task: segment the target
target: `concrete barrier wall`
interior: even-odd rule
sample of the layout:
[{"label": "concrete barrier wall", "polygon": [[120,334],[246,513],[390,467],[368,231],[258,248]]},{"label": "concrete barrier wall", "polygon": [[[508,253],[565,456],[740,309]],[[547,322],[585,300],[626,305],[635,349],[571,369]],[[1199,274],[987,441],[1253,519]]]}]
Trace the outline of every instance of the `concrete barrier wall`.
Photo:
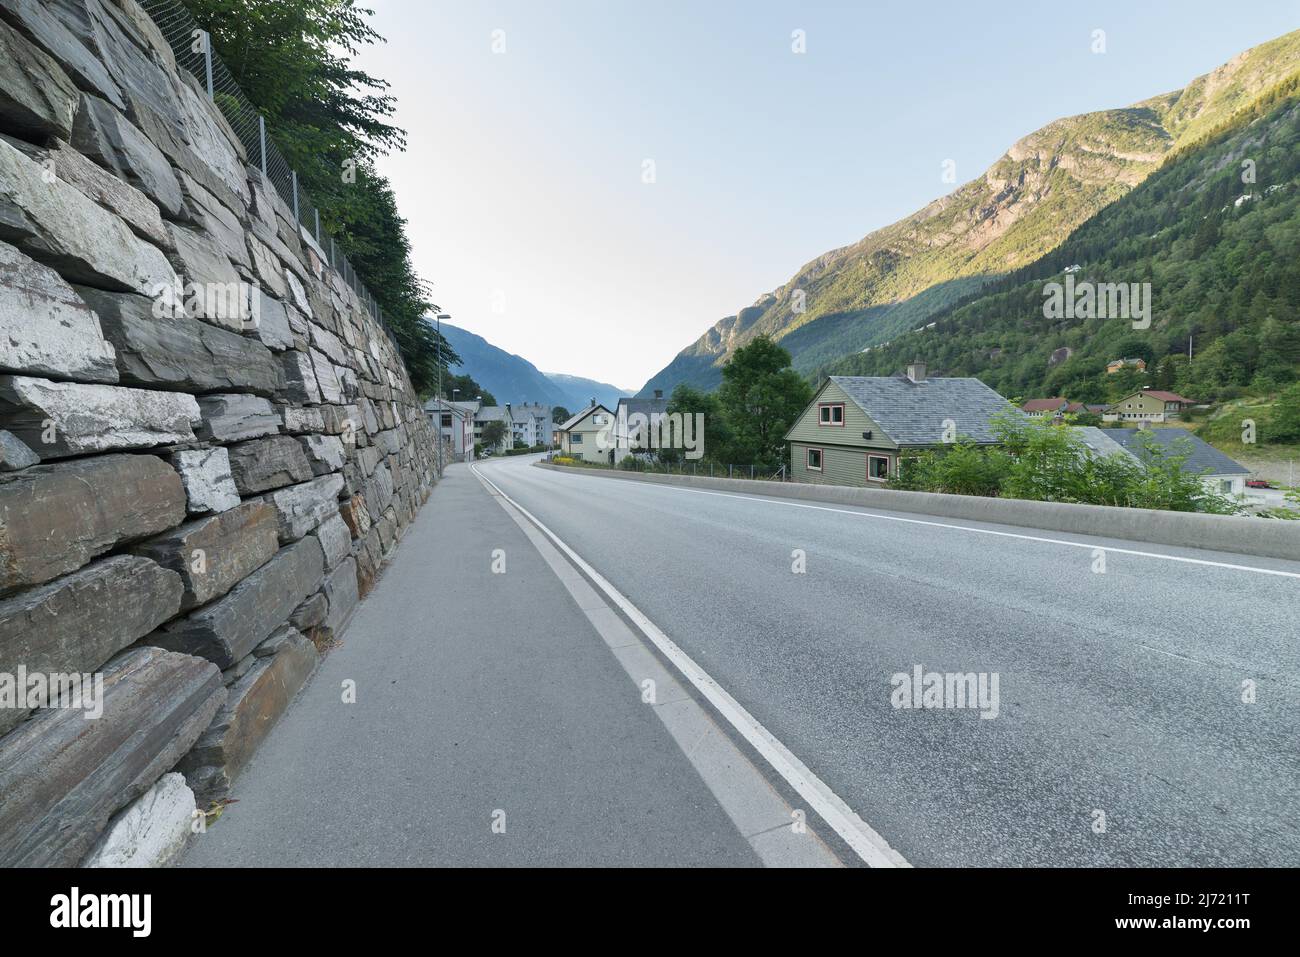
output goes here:
[{"label": "concrete barrier wall", "polygon": [[[396,346],[294,216],[136,0],[6,0],[0,4],[0,865],[63,865],[130,858],[141,816],[219,799],[343,627],[435,482],[432,432]],[[103,714],[89,723],[76,711],[31,705],[34,675],[92,674],[103,680]],[[168,818],[158,846],[182,845],[190,822]]]},{"label": "concrete barrier wall", "polygon": [[1118,539],[1144,544],[1178,546],[1300,561],[1300,521],[1291,521],[1079,504],[1056,503],[893,490],[658,474],[566,467],[539,461],[538,466],[563,472],[613,479],[777,497],[805,501],[876,509]]}]

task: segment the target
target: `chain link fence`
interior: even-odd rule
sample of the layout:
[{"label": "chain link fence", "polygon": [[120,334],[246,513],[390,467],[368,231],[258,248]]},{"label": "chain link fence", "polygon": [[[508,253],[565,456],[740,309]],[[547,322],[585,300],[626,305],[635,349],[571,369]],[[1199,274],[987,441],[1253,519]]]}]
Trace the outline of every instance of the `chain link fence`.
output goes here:
[{"label": "chain link fence", "polygon": [[251,163],[260,168],[297,219],[298,224],[315,242],[324,259],[357,294],[374,319],[382,326],[396,349],[396,340],[377,303],[333,238],[321,228],[319,210],[299,186],[297,174],[275,143],[261,111],[246,97],[221,59],[212,52],[208,36],[180,0],[140,0],[141,5],[157,26],[172,49],[178,64],[197,78],[242,144]]}]

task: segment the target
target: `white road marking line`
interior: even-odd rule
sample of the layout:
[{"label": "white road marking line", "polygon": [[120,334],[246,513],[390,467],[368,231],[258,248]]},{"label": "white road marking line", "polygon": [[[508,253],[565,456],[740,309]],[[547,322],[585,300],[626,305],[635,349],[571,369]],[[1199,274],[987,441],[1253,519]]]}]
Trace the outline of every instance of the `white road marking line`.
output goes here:
[{"label": "white road marking line", "polygon": [[[790,829],[794,809],[774,788],[769,775],[761,771],[728,735],[718,733],[717,717],[707,705],[694,700],[676,676],[655,658],[646,639],[635,634],[610,605],[541,531],[481,477],[476,475],[484,489],[520,529],[574,600],[640,694],[646,677],[654,678],[661,699],[653,707],[656,718],[717,800],[721,808],[763,864],[770,867],[843,867],[843,861],[825,844],[815,828],[808,827],[798,835],[791,830],[778,835],[780,828]],[[619,649],[634,648],[639,654],[632,657],[619,653]]]},{"label": "white road marking line", "polygon": [[864,862],[873,867],[910,867],[909,863],[837,795],[632,603],[543,523],[472,465],[474,473],[507,502],[525,516],[563,552],[639,628],[731,725],[850,847]]},{"label": "white road marking line", "polygon": [[[900,517],[856,510],[788,501],[774,496],[752,496],[683,487],[669,484],[653,483],[640,483],[655,488],[738,499],[747,501],[832,512],[868,518],[956,530],[1094,550],[1099,549],[1109,553],[1123,554],[1284,577],[1300,579],[1300,572],[1294,572],[1164,554],[1090,543],[1077,542],[926,520]],[[598,480],[598,476],[582,476]]]}]

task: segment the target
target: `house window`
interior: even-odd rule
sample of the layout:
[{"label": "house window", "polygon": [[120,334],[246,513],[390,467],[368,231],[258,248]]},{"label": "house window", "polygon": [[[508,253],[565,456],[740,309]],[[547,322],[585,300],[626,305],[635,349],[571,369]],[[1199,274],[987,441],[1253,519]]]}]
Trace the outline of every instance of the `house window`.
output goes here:
[{"label": "house window", "polygon": [[582,444],[582,433],[572,433],[570,436],[570,444],[575,445]]},{"label": "house window", "polygon": [[889,456],[868,455],[867,460],[867,475],[869,479],[876,481],[886,481],[889,477]]},{"label": "house window", "polygon": [[441,425],[445,428],[450,428],[452,425],[452,413],[444,412],[441,416]]},{"label": "house window", "polygon": [[806,451],[806,463],[808,470],[815,471],[822,471],[822,459],[823,453],[821,449],[809,448]]},{"label": "house window", "polygon": [[823,403],[819,405],[819,425],[826,426],[844,426],[844,411],[845,407],[843,403]]}]

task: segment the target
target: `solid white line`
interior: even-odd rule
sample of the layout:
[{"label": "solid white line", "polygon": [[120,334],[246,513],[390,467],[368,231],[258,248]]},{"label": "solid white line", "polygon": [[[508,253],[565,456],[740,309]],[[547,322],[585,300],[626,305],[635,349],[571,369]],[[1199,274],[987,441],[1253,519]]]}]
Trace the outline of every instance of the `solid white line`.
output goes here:
[{"label": "solid white line", "polygon": [[871,867],[909,867],[908,862],[856,813],[630,601],[536,517],[480,472],[477,465],[471,465],[476,475],[528,519],[560,549],[656,646],[735,729],[846,843]]},{"label": "solid white line", "polygon": [[[640,484],[655,488],[738,499],[748,501],[831,512],[867,518],[963,531],[1094,550],[1099,549],[1105,552],[1166,560],[1170,561],[1300,579],[1300,573],[1150,552],[1105,545],[1056,539],[941,522],[878,514],[878,513],[789,501],[775,496],[752,496],[690,488],[664,483],[645,482]],[[599,476],[581,476],[599,481]]]}]

